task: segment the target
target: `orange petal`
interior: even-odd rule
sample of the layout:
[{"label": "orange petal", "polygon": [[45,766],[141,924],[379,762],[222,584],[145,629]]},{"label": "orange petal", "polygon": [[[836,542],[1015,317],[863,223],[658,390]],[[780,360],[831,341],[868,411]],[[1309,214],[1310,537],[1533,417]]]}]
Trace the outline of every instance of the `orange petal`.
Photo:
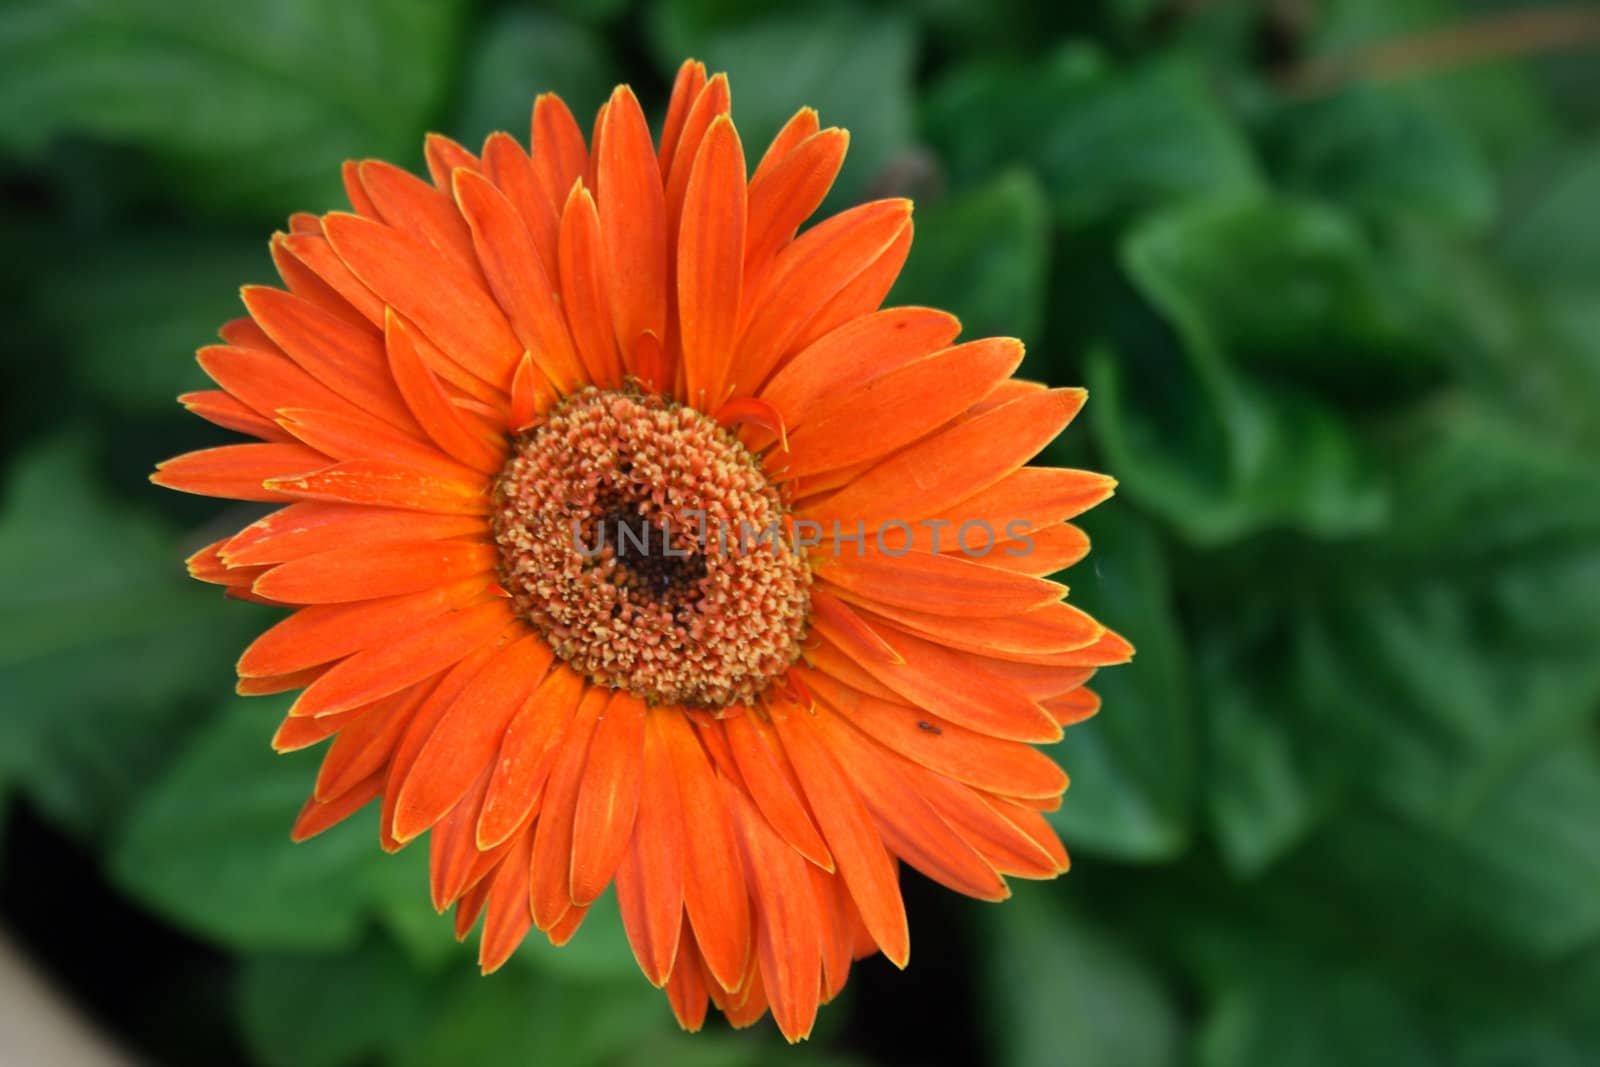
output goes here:
[{"label": "orange petal", "polygon": [[518,835],[510,849],[494,872],[486,900],[486,920],[480,943],[479,961],[482,973],[491,974],[504,964],[524,939],[532,925],[529,895],[533,833],[529,831]]},{"label": "orange petal", "polygon": [[252,443],[223,446],[187,453],[162,462],[150,477],[151,482],[164,487],[193,494],[253,501],[282,501],[289,495],[271,483],[279,476],[296,471],[312,471],[327,465],[328,457],[299,443]]},{"label": "orange petal", "polygon": [[832,217],[810,229],[779,255],[761,291],[752,293],[747,303],[749,322],[741,336],[734,370],[735,396],[756,392],[788,351],[805,323],[888,247],[909,222],[910,202],[904,200],[885,200],[865,204]]},{"label": "orange petal", "polygon": [[[473,679],[443,715],[419,753],[397,801],[392,826],[393,836],[402,843],[419,835],[448,813],[479,774],[491,770],[504,730],[539,685],[554,656],[541,636],[530,634],[498,653]],[[468,827],[475,848],[479,811],[473,811]]]},{"label": "orange petal", "polygon": [[858,661],[866,660],[891,665],[903,665],[905,660],[895,648],[851,607],[823,589],[812,589],[812,602],[813,624],[817,631],[851,654]]},{"label": "orange petal", "polygon": [[358,165],[361,181],[386,224],[412,238],[424,241],[460,270],[475,279],[480,278],[470,235],[448,192],[448,186],[441,192],[405,170],[382,161],[368,160]]},{"label": "orange petal", "polygon": [[1054,390],[1025,397],[946,429],[888,458],[838,492],[800,510],[802,517],[822,521],[826,529],[833,520],[852,530],[863,519],[871,530],[884,518],[910,522],[933,516],[997,483],[1032,457],[1061,431],[1082,406],[1086,394],[1081,389]]},{"label": "orange petal", "polygon": [[247,527],[224,544],[220,553],[231,567],[278,563],[355,543],[373,544],[385,542],[464,538],[489,532],[485,521],[477,516],[433,515],[352,505],[303,502],[283,507]]},{"label": "orange petal", "polygon": [[433,689],[433,679],[428,679],[366,707],[344,715],[308,719],[296,717],[291,721],[317,723],[333,721],[341,725],[338,735],[323,758],[313,795],[323,803],[341,795],[372,775],[384,770],[393,751],[420,704]]},{"label": "orange petal", "polygon": [[[803,420],[790,425],[787,453],[768,460],[775,479],[785,480],[858,464],[889,453],[920,438],[963,413],[966,408],[1019,366],[1023,355],[1021,343],[1010,339],[990,339],[957,346],[913,360],[880,376],[855,391],[836,393],[813,403]],[[863,426],[873,427],[871,434],[858,432]]]},{"label": "orange petal", "polygon": [[[291,293],[262,286],[245,286],[241,295],[254,318],[291,359],[322,384],[360,410],[411,434],[418,428],[388,372],[380,337],[365,320],[356,323],[329,313]],[[321,405],[302,402],[292,406],[316,407]]]},{"label": "orange petal", "polygon": [[362,184],[359,161],[347,160],[342,164],[341,173],[344,190],[352,206],[352,210],[362,217],[374,220],[381,220],[381,215]]},{"label": "orange petal", "polygon": [[[432,824],[429,842],[429,876],[431,901],[436,911],[442,913],[458,900],[474,883],[489,872],[500,857],[499,853],[485,855],[476,848],[473,830],[479,817],[490,768],[484,765],[466,786],[461,796],[451,804],[446,814]],[[411,839],[397,832],[394,837],[403,844]],[[396,811],[403,811],[405,799],[403,795]],[[418,779],[413,773],[407,780],[408,785]]]},{"label": "orange petal", "polygon": [[955,830],[1002,875],[1034,879],[1051,879],[1063,870],[1052,853],[993,808],[980,792],[915,765],[906,765],[901,769],[913,782],[918,792],[936,808],[951,827]]},{"label": "orange petal", "polygon": [[605,270],[605,251],[597,208],[590,192],[575,183],[561,216],[559,244],[559,269],[563,301],[570,329],[590,380],[603,387],[616,387],[622,383],[623,371],[610,310]]},{"label": "orange petal", "polygon": [[534,694],[505,728],[477,833],[479,847],[487,850],[504,842],[535,813],[566,732],[585,690],[584,678],[562,663],[548,673]]},{"label": "orange petal", "polygon": [[706,970],[688,920],[685,915],[678,941],[678,949],[672,970],[665,987],[671,1008],[680,1026],[688,1032],[698,1032],[703,1025],[708,1010],[708,993]]},{"label": "orange petal", "polygon": [[[349,460],[294,477],[274,477],[265,484],[266,489],[285,497],[320,501],[350,503],[451,515],[485,515],[490,509],[488,486],[480,480],[473,484],[447,478],[435,473],[381,460]],[[289,447],[285,446],[247,446],[252,447]]]},{"label": "orange petal", "polygon": [[[860,921],[843,878],[812,866],[808,870],[819,912],[823,919],[822,958],[823,970],[822,1003],[830,1002],[842,991],[847,981],[854,954],[854,940]],[[870,934],[865,938],[870,945]]]},{"label": "orange petal", "polygon": [[231,395],[221,390],[207,390],[181,394],[178,399],[185,409],[216,425],[265,440],[282,442],[291,440],[291,436],[273,421],[259,414]]},{"label": "orange petal", "polygon": [[819,399],[851,393],[895,368],[947,347],[961,331],[959,321],[945,312],[915,307],[885,309],[846,323],[811,344],[783,366],[761,390],[760,395],[784,413],[788,423],[799,423]]},{"label": "orange petal", "polygon": [[812,625],[879,682],[917,707],[924,707],[939,716],[991,736],[1032,743],[1056,741],[1061,737],[1060,729],[1038,704],[952,651],[902,631],[894,632],[894,647],[903,660],[899,665],[863,654],[826,621],[814,615]]},{"label": "orange petal", "polygon": [[694,162],[684,199],[681,234],[677,249],[677,282],[679,327],[689,401],[703,409],[720,397],[737,335],[745,241],[745,161],[739,138],[731,120],[720,115],[708,129]]},{"label": "orange petal", "polygon": [[[970,522],[996,531],[997,535],[1012,538],[1082,513],[1111,496],[1116,484],[1115,479],[1093,472],[1060,468],[1022,467],[965,500],[944,506],[940,511],[921,520],[914,529],[913,546],[921,550],[933,550],[929,531],[938,528],[946,529],[939,551],[960,550],[960,542],[949,534]],[[997,548],[983,556],[1005,558],[1005,551]],[[981,551],[980,545],[973,543],[973,551]]]},{"label": "orange petal", "polygon": [[895,633],[910,631],[949,647],[1001,659],[1027,658],[1042,654],[1072,651],[1091,645],[1105,633],[1105,627],[1085,613],[1068,604],[1056,602],[1016,614],[992,618],[982,618],[931,614],[888,605],[856,606],[863,619],[891,644],[895,643]]},{"label": "orange petal", "polygon": [[676,773],[686,826],[694,829],[685,836],[685,868],[684,899],[690,923],[708,970],[723,989],[738,989],[751,958],[752,924],[745,882],[740,868],[734,826],[719,784],[692,727],[685,716],[668,712],[649,716],[649,726],[658,732]]},{"label": "orange petal", "polygon": [[[843,163],[849,142],[848,132],[837,128],[814,133],[769,166],[765,159],[750,184],[750,224],[746,246],[750,269],[755,276],[763,275],[778,253],[794,236],[799,227],[820,205],[831,188]],[[813,112],[809,121],[816,122]]]},{"label": "orange petal", "polygon": [[757,166],[751,181],[763,179],[797,147],[818,131],[820,126],[817,112],[812,107],[801,107],[785,124],[775,136]]},{"label": "orange petal", "polygon": [[454,931],[457,942],[464,941],[484,910],[492,884],[492,879],[484,879],[469,889],[455,904]]},{"label": "orange petal", "polygon": [[245,316],[227,321],[219,328],[218,334],[228,345],[282,355],[280,350],[252,319]]},{"label": "orange petal", "polygon": [[1070,859],[1054,830],[1039,812],[1021,806],[1003,798],[989,797],[986,802],[1050,856],[1058,872],[1066,872],[1070,866]]},{"label": "orange petal", "polygon": [[1059,666],[971,657],[972,661],[987,673],[999,678],[1019,691],[1042,703],[1044,698],[1058,695],[1080,686],[1095,673],[1095,668],[1080,666]]},{"label": "orange petal", "polygon": [[667,302],[667,250],[666,205],[648,125],[630,88],[620,85],[612,94],[596,146],[597,201],[617,335],[624,340],[624,359],[633,339],[647,332],[663,338],[666,334]]},{"label": "orange petal", "polygon": [[574,905],[590,905],[608,886],[631,839],[640,796],[646,709],[642,700],[625,690],[616,690],[596,724],[583,770],[574,817],[570,891]]},{"label": "orange petal", "polygon": [[516,629],[508,627],[499,637],[484,642],[461,658],[441,674],[431,690],[413,714],[391,756],[386,774],[380,823],[380,842],[387,851],[397,851],[403,846],[392,834],[395,806],[402,788],[421,750],[441,718],[472,679],[503,645],[515,637]]},{"label": "orange petal", "polygon": [[977,788],[1020,797],[1051,797],[1060,795],[1068,786],[1067,775],[1043,753],[1025,744],[998,739],[965,728],[928,712],[861,694],[818,672],[810,681],[818,697],[845,720],[882,745],[927,768]]},{"label": "orange petal", "polygon": [[299,440],[335,460],[355,460],[372,459],[395,463],[437,473],[454,481],[472,481],[484,474],[457,463],[428,440],[400,432],[367,416],[354,416],[299,407],[280,408],[279,423]]},{"label": "orange petal", "polygon": [[990,617],[1016,614],[1057,601],[1066,591],[1059,584],[976,562],[959,556],[917,552],[895,555],[879,551],[872,544],[861,557],[848,554],[823,558],[816,576],[861,600],[870,608],[875,602],[932,614],[949,613],[970,617]]},{"label": "orange petal", "polygon": [[260,595],[290,603],[329,604],[358,601],[410,593],[481,576],[488,579],[500,558],[496,545],[469,541],[420,541],[376,544],[351,544],[280,564],[256,580],[253,590]]},{"label": "orange petal", "polygon": [[[278,273],[291,293],[323,311],[355,326],[364,327],[370,324],[364,315],[315,271],[291,252],[289,244],[291,234],[280,232],[274,234],[270,243],[270,251]],[[304,241],[322,241],[320,221],[312,215],[312,229],[292,235]]]},{"label": "orange petal", "polygon": [[747,877],[760,919],[756,927],[756,948],[764,987],[775,1021],[787,1040],[793,1043],[810,1035],[818,1007],[822,977],[822,920],[806,869],[806,861],[775,833],[740,791],[724,782],[724,792],[739,829]]},{"label": "orange petal", "polygon": [[553,202],[541,187],[530,158],[509,134],[497,132],[490,135],[484,146],[484,174],[514,207],[534,242],[547,275],[554,278],[557,270],[556,249],[560,200]]},{"label": "orange petal", "polygon": [[265,571],[261,567],[234,567],[219,552],[227,544],[226,538],[202,547],[186,559],[186,567],[190,576],[200,581],[227,586],[247,585]]},{"label": "orange petal", "polygon": [[354,216],[333,213],[326,217],[325,228],[334,249],[357,277],[434,342],[452,361],[494,388],[505,393],[522,347],[491,295],[469,274],[412,237],[385,226]]},{"label": "orange petal", "polygon": [[563,393],[572,393],[588,382],[570,337],[557,294],[526,225],[508,199],[485,178],[465,170],[456,177],[455,195],[462,214],[470,225],[472,241],[492,292],[506,313],[519,340],[553,384]]},{"label": "orange petal", "polygon": [[595,724],[609,700],[609,693],[601,687],[589,687],[568,727],[546,786],[546,793],[535,829],[530,897],[535,924],[543,931],[551,931],[574,907],[570,891],[574,833],[574,817],[587,754]]},{"label": "orange petal", "polygon": [[706,69],[703,63],[691,59],[682,62],[675,77],[662,130],[658,155],[659,170],[664,184],[689,111],[706,83]]},{"label": "orange petal", "polygon": [[476,156],[459,143],[448,137],[437,133],[427,133],[425,140],[425,158],[431,179],[437,190],[447,195],[451,192],[452,172],[460,167],[478,172],[483,167]]},{"label": "orange petal", "polygon": [[362,410],[319,382],[291,360],[274,350],[227,346],[208,346],[199,350],[197,358],[205,372],[230,394],[267,419],[275,419],[278,410],[285,407],[309,407],[360,415]]},{"label": "orange petal", "polygon": [[364,648],[384,644],[481,595],[491,579],[486,575],[461,582],[432,584],[418,592],[351,603],[317,604],[295,612],[258,636],[239,658],[237,670],[242,677],[264,677],[292,672],[338,659]]},{"label": "orange petal", "polygon": [[581,130],[565,103],[555,94],[545,93],[535,99],[531,123],[531,148],[532,164],[537,182],[552,210],[559,210],[575,181],[587,173],[590,164],[589,153]]},{"label": "orange petal", "polygon": [[905,968],[909,957],[909,933],[895,867],[857,790],[830,753],[809,713],[793,708],[774,708],[773,721],[833,856],[840,876],[844,879],[877,945],[897,967]]},{"label": "orange petal", "polygon": [[[693,943],[693,937],[684,928],[685,833],[684,814],[669,754],[660,731],[646,727],[637,814],[631,841],[618,867],[616,877],[617,900],[627,937],[639,966],[649,981],[659,987],[668,981],[680,952],[693,949],[680,947],[680,939]],[[677,714],[671,708],[653,714]]]},{"label": "orange petal", "polygon": [[486,474],[497,473],[506,462],[507,448],[504,438],[492,441],[474,429],[458,407],[452,402],[437,378],[418,352],[415,337],[399,316],[390,313],[386,319],[385,347],[388,366],[405,403],[429,438],[443,451],[471,469]]},{"label": "orange petal", "polygon": [[770,726],[753,712],[724,720],[723,729],[743,781],[762,817],[792,849],[822,869],[834,870],[833,860],[806,807],[793,771],[775,738],[770,736]]},{"label": "orange petal", "polygon": [[304,691],[291,708],[291,715],[328,715],[373,702],[427,678],[459,662],[475,650],[507,640],[515,630],[507,605],[498,600],[466,607],[442,617],[423,630],[414,632],[387,646],[364,650],[337,663]]},{"label": "orange petal", "polygon": [[[333,716],[323,719],[309,719],[287,716],[282,721],[271,742],[274,751],[281,753],[297,751],[318,743],[340,732],[351,718],[359,717],[362,709],[347,715]],[[319,801],[325,799],[320,796],[315,796]]]},{"label": "orange petal", "polygon": [[665,202],[668,224],[669,247],[676,246],[679,236],[685,198],[694,163],[706,133],[718,117],[729,113],[732,104],[727,76],[719,73],[709,79],[695,97],[684,120],[683,129],[675,146],[665,182]]},{"label": "orange petal", "polygon": [[890,851],[927,876],[953,890],[978,899],[997,901],[1010,896],[1008,888],[992,867],[953,830],[897,767],[904,762],[844,723],[826,709],[821,709],[814,720],[826,741],[828,749],[862,797]]},{"label": "orange petal", "polygon": [[249,696],[275,694],[307,686],[320,678],[330,669],[330,665],[324,665],[284,675],[277,675],[264,678],[242,678],[237,681],[235,691],[240,695]]},{"label": "orange petal", "polygon": [[815,313],[794,336],[789,346],[792,351],[802,350],[840,326],[877,310],[888,295],[907,259],[913,239],[914,226],[908,221],[884,250],[858,273]]},{"label": "orange petal", "polygon": [[[1063,694],[1041,701],[1044,707],[1063,727],[1077,724],[1095,715],[1100,710],[1100,698],[1091,690],[1081,687]],[[1008,795],[1021,795],[1007,789]]]},{"label": "orange petal", "polygon": [[1018,539],[999,542],[993,551],[977,557],[988,566],[1030,575],[1053,574],[1076,564],[1088,554],[1091,545],[1087,536],[1079,527],[1066,523],[1054,523],[1050,525],[1019,531]]},{"label": "orange petal", "polygon": [[383,785],[383,775],[375,774],[329,803],[320,803],[313,797],[307,800],[291,829],[291,841],[302,842],[323,832],[353,814],[379,795]]},{"label": "orange petal", "polygon": [[1082,648],[1064,652],[1038,654],[1025,657],[1006,656],[1002,659],[1022,658],[1027,663],[1042,666],[1073,667],[1093,667],[1108,666],[1127,662],[1133,658],[1134,650],[1127,640],[1114,632],[1107,630],[1097,641]]},{"label": "orange petal", "polygon": [[323,233],[320,226],[315,234],[289,234],[282,242],[284,249],[316,276],[372,325],[382,327],[385,307],[381,299],[354,276],[335,252]]}]

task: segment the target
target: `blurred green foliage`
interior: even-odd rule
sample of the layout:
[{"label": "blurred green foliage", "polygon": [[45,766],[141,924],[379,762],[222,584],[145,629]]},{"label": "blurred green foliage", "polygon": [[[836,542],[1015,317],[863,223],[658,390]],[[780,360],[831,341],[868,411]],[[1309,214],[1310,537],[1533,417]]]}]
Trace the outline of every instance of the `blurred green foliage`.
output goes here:
[{"label": "blurred green foliage", "polygon": [[[1600,1053],[1600,107],[1594,56],[1498,60],[1292,93],[1281,75],[1298,63],[1527,6],[1498,0],[1002,3],[576,2],[15,0],[0,11],[0,281],[8,295],[0,543],[0,822],[21,803],[85,851],[117,893],[228,958],[230,1013],[205,1025],[263,1064],[620,1063],[917,1062],[954,1040],[1003,1065],[1588,1064]],[[950,307],[973,333],[1023,336],[1028,377],[1092,387],[1088,413],[1050,458],[1112,471],[1123,493],[1087,520],[1097,551],[1067,577],[1076,600],[1134,639],[1140,658],[1100,678],[1106,709],[1058,747],[1075,784],[1056,820],[1079,869],[997,908],[967,902],[920,917],[912,974],[846,992],[807,1051],[782,1053],[771,1029],[679,1037],[659,994],[644,987],[604,906],[565,951],[530,943],[498,977],[484,981],[427,906],[422,855],[379,853],[370,818],[293,847],[286,830],[314,774],[314,755],[274,756],[266,745],[283,702],[230,697],[232,657],[270,615],[184,581],[181,557],[252,514],[148,490],[143,475],[162,456],[221,439],[168,400],[201,380],[188,354],[237,311],[236,286],[272,277],[265,237],[292,211],[339,207],[338,163],[373,154],[419,169],[425,129],[474,140],[501,126],[525,137],[532,95],[555,89],[587,116],[616,80],[630,80],[658,115],[673,68],[688,53],[732,75],[736,115],[751,153],[802,103],[852,131],[851,157],[829,206],[890,193],[918,197],[917,244],[893,300]],[[964,1012],[932,1015],[896,991],[925,967],[957,979]],[[175,1012],[171,1033],[139,1032],[156,1059],[196,1057]],[[49,876],[12,854],[0,874],[9,884]]]}]

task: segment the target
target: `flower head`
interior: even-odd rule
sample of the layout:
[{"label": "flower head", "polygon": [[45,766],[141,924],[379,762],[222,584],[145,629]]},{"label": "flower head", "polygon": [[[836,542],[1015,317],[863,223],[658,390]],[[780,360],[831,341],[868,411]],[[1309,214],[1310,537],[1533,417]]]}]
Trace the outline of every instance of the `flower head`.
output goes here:
[{"label": "flower head", "polygon": [[1011,379],[1023,352],[1014,339],[957,342],[958,322],[937,309],[880,307],[911,246],[910,203],[883,199],[800,229],[824,198],[842,161],[847,137],[803,109],[783,128],[749,177],[724,78],[688,62],[679,72],[658,146],[626,86],[601,109],[590,145],[559,98],[540,96],[533,109],[531,154],[502,132],[475,154],[440,136],[426,142],[431,185],[381,161],[345,166],[352,213],[297,215],[271,245],[285,288],[246,288],[246,308],[198,358],[220,388],[181,398],[195,414],[258,440],[184,455],[162,464],[153,480],[179,490],[277,505],[277,511],[193,555],[190,572],[238,597],[291,609],[240,658],[241,693],[301,690],[273,743],[286,751],[333,739],[294,835],[312,836],[380,797],[382,844],[391,851],[429,833],[433,900],[464,937],[482,917],[481,966],[498,968],[533,927],[563,944],[611,884],[639,967],[692,1030],[713,1003],[740,1026],[770,1011],[788,1039],[804,1037],[857,958],[878,950],[903,967],[910,948],[898,864],[984,900],[1007,896],[1004,877],[1050,878],[1068,858],[1040,812],[1058,806],[1067,778],[1036,747],[1098,708],[1087,679],[1132,651],[1043,577],[1082,559],[1089,544],[1067,519],[1108,497],[1114,483],[1098,474],[1025,465],[1077,414],[1085,394]]}]

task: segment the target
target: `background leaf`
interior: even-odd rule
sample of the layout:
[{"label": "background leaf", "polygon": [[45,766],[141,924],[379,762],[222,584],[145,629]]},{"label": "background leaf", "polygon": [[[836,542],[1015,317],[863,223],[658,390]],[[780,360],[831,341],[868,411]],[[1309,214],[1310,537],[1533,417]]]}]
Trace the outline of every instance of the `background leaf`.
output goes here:
[{"label": "background leaf", "polygon": [[418,135],[442,99],[448,65],[463,6],[456,0],[360,0],[330,5],[310,0],[224,7],[192,0],[82,0],[69,4],[26,0],[6,19],[0,37],[0,143],[9,151],[36,152],[52,137],[78,132],[138,144],[191,199],[219,207],[260,212],[290,200],[324,211],[339,204],[338,164],[347,157],[373,155],[414,161]]},{"label": "background leaf", "polygon": [[1048,206],[1036,181],[1024,171],[1004,173],[984,187],[919,209],[916,218],[917,236],[910,258],[887,303],[939,307],[950,311],[962,319],[963,337],[1015,336],[1031,344],[1042,330],[1049,251]]}]

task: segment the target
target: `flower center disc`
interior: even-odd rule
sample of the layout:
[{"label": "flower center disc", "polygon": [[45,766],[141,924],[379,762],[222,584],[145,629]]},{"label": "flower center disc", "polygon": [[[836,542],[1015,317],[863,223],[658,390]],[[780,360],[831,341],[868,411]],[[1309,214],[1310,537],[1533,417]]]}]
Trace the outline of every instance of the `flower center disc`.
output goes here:
[{"label": "flower center disc", "polygon": [[589,388],[562,401],[542,424],[520,438],[497,483],[493,528],[502,556],[501,578],[522,616],[543,634],[558,656],[597,683],[634,692],[652,703],[669,702],[714,709],[748,702],[798,658],[809,605],[810,567],[793,551],[784,522],[786,508],[749,451],[709,416],[656,395]]}]

